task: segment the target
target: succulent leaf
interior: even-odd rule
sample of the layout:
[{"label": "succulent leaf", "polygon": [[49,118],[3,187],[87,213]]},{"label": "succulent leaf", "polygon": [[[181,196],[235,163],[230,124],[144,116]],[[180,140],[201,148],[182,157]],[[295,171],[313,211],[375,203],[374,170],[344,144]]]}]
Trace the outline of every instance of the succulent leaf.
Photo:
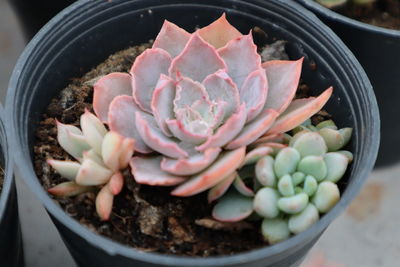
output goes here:
[{"label": "succulent leaf", "polygon": [[[257,70],[262,70],[261,65],[261,58],[257,51],[257,46],[254,44],[253,39],[251,32],[248,34],[232,40],[224,47],[218,50],[219,55],[222,57],[227,66],[228,74],[230,76],[237,86],[241,95],[242,96],[246,88],[250,88],[250,85],[245,86],[246,80],[249,80],[250,75],[253,73],[257,73],[252,75],[261,79],[260,84],[261,88],[259,88],[260,92],[264,93],[259,97],[263,96],[266,97],[267,81],[264,72],[263,75],[259,75]],[[259,91],[256,88],[252,88],[253,92]],[[238,62],[238,58],[244,59]]]},{"label": "succulent leaf", "polygon": [[109,188],[110,192],[114,195],[118,195],[121,191],[123,187],[124,181],[124,179],[121,173],[122,172],[115,172],[111,177],[107,185]]},{"label": "succulent leaf", "polygon": [[278,205],[279,209],[288,214],[295,214],[300,212],[306,207],[309,202],[309,198],[307,194],[305,193],[300,193],[293,196],[287,197],[283,197],[278,200]]},{"label": "succulent leaf", "polygon": [[207,42],[217,49],[226,45],[230,41],[239,37],[243,35],[234,27],[227,21],[225,12],[221,17],[212,23],[205,27],[199,30],[200,36]]},{"label": "succulent leaf", "polygon": [[213,187],[208,191],[208,202],[210,203],[216,200],[225,194],[237,176],[238,175],[237,172],[234,173],[228,176],[221,181]]},{"label": "succulent leaf", "polygon": [[93,108],[95,113],[102,122],[108,122],[108,116],[109,108],[110,104],[114,98],[120,95],[132,95],[131,75],[124,73],[114,72],[116,73],[111,73],[102,77],[94,84],[93,103]]},{"label": "succulent leaf", "polygon": [[153,44],[153,48],[160,48],[168,52],[171,56],[173,58],[180,54],[186,45],[191,35],[183,29],[172,23],[166,20],[165,20],[162,27]]},{"label": "succulent leaf", "polygon": [[339,130],[339,131],[342,136],[344,140],[344,142],[343,147],[347,145],[349,142],[350,141],[353,129],[351,128],[343,128]]},{"label": "succulent leaf", "polygon": [[275,244],[283,241],[289,238],[290,237],[290,233],[287,220],[280,218],[276,218],[272,219],[264,219],[261,227],[262,233],[266,241],[267,241],[271,244]]},{"label": "succulent leaf", "polygon": [[296,172],[292,174],[292,181],[294,186],[298,186],[300,184],[304,182],[306,175],[304,173],[300,172]]},{"label": "succulent leaf", "polygon": [[101,121],[93,114],[86,110],[84,114],[81,116],[80,120],[80,124],[82,129],[83,135],[88,143],[96,153],[101,154],[101,148],[103,140],[104,135],[107,133],[107,130]]},{"label": "succulent leaf", "polygon": [[[286,110],[290,103],[294,97],[297,89],[300,78],[303,60],[303,58],[296,61],[285,61],[277,60],[264,62],[262,66],[265,70],[268,81],[269,88],[267,100],[265,104],[265,109],[269,108],[274,109],[280,113]],[[288,130],[283,131],[275,131],[278,132],[284,132]]]},{"label": "succulent leaf", "polygon": [[137,105],[144,111],[151,112],[151,100],[153,92],[156,86],[161,74],[168,74],[168,69],[171,64],[172,60],[171,56],[164,50],[159,48],[146,49],[141,55],[139,55],[136,59],[130,71],[132,79],[133,96]]},{"label": "succulent leaf", "polygon": [[141,137],[136,127],[136,119],[135,112],[141,112],[141,110],[136,104],[131,96],[118,96],[110,103],[110,109],[108,114],[108,118],[110,130],[116,132],[121,135],[127,138],[131,138],[135,140],[135,149],[141,153],[146,154],[152,152],[152,151],[146,144]]},{"label": "succulent leaf", "polygon": [[279,214],[279,210],[277,204],[278,201],[280,196],[279,195],[278,191],[272,188],[266,187],[263,188],[259,190],[258,190],[254,198],[254,211],[259,215],[264,218],[271,218],[269,219],[276,218]]},{"label": "succulent leaf", "polygon": [[211,45],[205,41],[200,37],[199,32],[195,32],[190,38],[187,44],[182,52],[178,56],[174,58],[169,68],[169,75],[173,78],[179,78],[178,74],[192,79],[196,81],[202,82],[208,75],[214,73],[220,69],[226,69],[226,65],[215,49]]},{"label": "succulent leaf", "polygon": [[[311,155],[316,156],[320,156],[324,155],[327,151],[327,147],[323,138],[318,133],[310,132],[301,132],[295,135],[292,140],[294,140],[291,146],[299,152],[302,158],[303,157],[309,156]],[[296,136],[299,135],[298,139]]]},{"label": "succulent leaf", "polygon": [[314,194],[317,190],[318,184],[317,180],[312,176],[311,175],[307,175],[304,182],[303,191],[305,193],[310,197],[314,195]]},{"label": "succulent leaf", "polygon": [[159,127],[165,135],[169,137],[173,135],[168,128],[166,121],[174,118],[173,100],[175,99],[176,86],[176,82],[167,76],[162,74],[161,74],[160,78],[157,83],[155,89],[153,93],[151,104],[151,109]]},{"label": "succulent leaf", "polygon": [[[56,120],[57,126],[57,138],[58,142],[63,149],[69,154],[75,158],[79,160],[82,158],[82,152],[90,148],[86,141],[81,140],[84,139],[82,131],[78,128],[74,126],[61,123]],[[83,138],[78,138],[78,137],[82,137]]]},{"label": "succulent leaf", "polygon": [[203,170],[216,160],[221,151],[217,146],[216,148],[210,148],[204,151],[204,153],[197,153],[187,158],[173,159],[164,157],[161,163],[161,169],[166,172],[176,175],[180,175],[184,176],[191,175],[195,174]]},{"label": "succulent leaf", "polygon": [[286,174],[279,179],[278,185],[278,189],[281,195],[285,197],[289,197],[294,195],[295,194],[294,187],[292,180],[292,178],[290,174]]},{"label": "succulent leaf", "polygon": [[156,186],[170,186],[179,184],[185,181],[187,179],[184,177],[175,175],[167,173],[161,170],[160,165],[162,160],[162,156],[154,156],[150,157],[133,157],[130,162],[131,172],[134,177],[135,181],[140,184],[146,184]]},{"label": "succulent leaf", "polygon": [[245,147],[243,147],[235,150],[224,152],[220,155],[218,159],[208,168],[199,174],[193,177],[188,181],[174,189],[171,194],[175,196],[190,196],[204,191],[214,186],[218,183],[224,179],[237,169],[243,161],[245,156]]},{"label": "succulent leaf", "polygon": [[226,222],[234,222],[242,220],[246,218],[252,214],[253,210],[253,203],[252,198],[247,197],[240,194],[234,191],[230,191],[222,197],[219,201],[214,207],[212,212],[212,216],[219,221]]},{"label": "succulent leaf", "polygon": [[78,185],[87,186],[93,186],[102,185],[108,182],[110,178],[113,174],[113,172],[105,167],[99,164],[93,160],[89,158],[83,161],[80,168],[75,180]]},{"label": "succulent leaf", "polygon": [[140,112],[136,112],[136,128],[140,134],[141,138],[146,144],[146,145],[154,150],[167,156],[173,158],[187,157],[188,153],[179,146],[178,142],[165,136],[157,126],[155,121],[153,117],[147,114]]},{"label": "succulent leaf", "polygon": [[313,204],[309,203],[305,209],[301,212],[299,214],[291,215],[289,219],[288,224],[289,229],[292,233],[297,234],[304,231],[310,227],[312,225],[319,220],[319,213],[315,206]]},{"label": "succulent leaf", "polygon": [[48,190],[49,193],[55,196],[60,197],[70,197],[78,195],[92,190],[93,188],[92,187],[84,186],[79,185],[72,181],[68,181],[70,182],[64,182],[53,187],[49,189]]},{"label": "succulent leaf", "polygon": [[299,153],[296,149],[289,147],[282,149],[277,155],[275,159],[274,166],[274,170],[277,177],[281,177],[287,174],[291,174],[295,172],[298,164],[300,160],[300,155]]},{"label": "succulent leaf", "polygon": [[312,201],[320,213],[325,213],[332,209],[335,204],[340,200],[340,192],[337,185],[332,182],[328,181],[324,181],[318,185],[318,189],[313,198]]},{"label": "succulent leaf", "polygon": [[62,161],[49,159],[47,162],[50,165],[63,177],[68,179],[72,181],[74,180],[81,166],[79,163],[70,161]]},{"label": "succulent leaf", "polygon": [[320,130],[319,129],[319,134],[323,137],[327,146],[329,152],[336,151],[342,148],[344,144],[344,139],[343,137],[338,130],[336,130],[328,128],[324,128]]},{"label": "succulent leaf", "polygon": [[248,197],[252,197],[255,195],[252,189],[251,189],[247,186],[239,175],[237,175],[235,179],[233,184],[236,190],[241,194]]},{"label": "succulent leaf", "polygon": [[277,178],[274,171],[274,165],[275,159],[270,156],[264,156],[256,163],[255,170],[255,174],[258,181],[264,186],[274,187],[276,183]]},{"label": "succulent leaf", "polygon": [[327,168],[327,175],[325,179],[326,181],[330,181],[334,183],[337,183],[343,176],[346,171],[349,162],[348,158],[344,155],[337,152],[331,152],[324,155],[324,160],[326,164]]},{"label": "succulent leaf", "polygon": [[325,128],[329,128],[334,130],[338,130],[338,128],[334,122],[333,120],[326,120],[324,121],[323,121],[316,125],[316,128],[320,130],[321,129]]},{"label": "succulent leaf", "polygon": [[[333,88],[331,87],[324,91],[320,96],[293,100],[284,112],[279,116],[274,125],[268,132],[270,134],[289,131],[302,123],[307,119],[319,111],[325,104],[329,99],[332,94]],[[270,94],[271,92],[271,84],[269,84],[270,88]]]},{"label": "succulent leaf", "polygon": [[111,214],[114,196],[109,187],[108,186],[104,186],[99,192],[97,195],[96,200],[96,209],[97,213],[102,220],[104,221],[109,220],[110,214]]},{"label": "succulent leaf", "polygon": [[327,175],[327,167],[325,163],[324,158],[321,156],[317,156],[312,155],[302,158],[298,165],[297,170],[307,175],[310,175],[314,177],[317,181],[321,181],[324,180]]}]

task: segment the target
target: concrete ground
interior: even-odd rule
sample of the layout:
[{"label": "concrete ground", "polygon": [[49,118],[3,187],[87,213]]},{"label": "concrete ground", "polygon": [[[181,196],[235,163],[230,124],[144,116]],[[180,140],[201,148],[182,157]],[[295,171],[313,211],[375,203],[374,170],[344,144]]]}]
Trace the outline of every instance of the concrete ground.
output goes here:
[{"label": "concrete ground", "polygon": [[[359,196],[346,211],[329,227],[308,256],[302,267],[354,266],[373,267],[391,267],[400,266],[400,230],[399,226],[400,216],[399,208],[400,164],[392,167],[374,171]],[[25,259],[27,267],[45,267],[49,266],[66,267],[71,267],[75,265],[48,216],[40,204],[19,177],[17,177],[20,213],[24,239]],[[12,11],[5,0],[0,0],[0,98],[3,103],[10,74],[15,63],[24,46],[23,38]]]}]

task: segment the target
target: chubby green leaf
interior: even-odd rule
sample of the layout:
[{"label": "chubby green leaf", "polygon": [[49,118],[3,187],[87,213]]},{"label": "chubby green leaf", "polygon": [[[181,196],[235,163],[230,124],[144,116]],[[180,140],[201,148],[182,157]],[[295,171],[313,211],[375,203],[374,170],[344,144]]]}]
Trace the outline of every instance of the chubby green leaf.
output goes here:
[{"label": "chubby green leaf", "polygon": [[285,175],[286,174],[291,174],[295,172],[297,165],[298,164],[300,160],[300,155],[299,153],[296,149],[288,147],[283,149],[278,153],[278,154],[275,159],[274,166],[274,170],[277,177],[281,177]]},{"label": "chubby green leaf", "polygon": [[324,158],[321,156],[316,156],[310,155],[312,156],[306,156],[299,162],[297,170],[307,175],[312,175],[317,181],[321,181],[326,177],[327,173],[327,167],[325,163]]},{"label": "chubby green leaf", "polygon": [[291,215],[289,219],[288,224],[289,229],[292,233],[297,234],[307,229],[313,224],[319,220],[319,213],[317,209],[313,204],[309,203],[305,209],[301,212],[297,214],[293,215]]},{"label": "chubby green leaf", "polygon": [[[291,145],[294,148],[300,153],[301,157],[309,156],[310,155],[319,156],[324,155],[327,151],[327,147],[324,140],[321,136],[321,135],[315,132],[300,132],[294,137],[293,138],[294,140]],[[296,138],[297,135],[301,135],[300,136]]]},{"label": "chubby green leaf", "polygon": [[320,213],[325,213],[327,212],[334,207],[336,203],[340,200],[340,192],[337,185],[329,181],[325,181],[321,183],[320,183],[312,201]]},{"label": "chubby green leaf", "polygon": [[264,187],[257,192],[254,199],[254,209],[257,214],[265,218],[274,218],[278,216],[279,214],[279,210],[277,204],[279,197],[279,193],[275,189],[267,187]]},{"label": "chubby green leaf", "polygon": [[305,193],[300,193],[293,196],[287,197],[283,197],[278,200],[278,205],[279,209],[286,213],[291,214],[295,214],[303,210],[307,205],[309,201],[309,196]]},{"label": "chubby green leaf", "polygon": [[278,184],[278,189],[281,194],[286,197],[291,196],[292,196],[295,194],[294,187],[292,180],[292,178],[290,174],[285,174],[287,175],[282,176],[279,181]]},{"label": "chubby green leaf", "polygon": [[246,197],[233,190],[223,196],[217,204],[213,207],[212,215],[216,220],[224,222],[234,222],[242,220],[250,216],[253,211],[253,202],[252,198]]},{"label": "chubby green leaf", "polygon": [[327,146],[329,152],[336,151],[340,149],[344,146],[344,138],[341,133],[337,130],[332,129],[328,128],[324,128],[320,130],[319,129],[319,133],[323,138]]},{"label": "chubby green leaf", "polygon": [[303,183],[304,180],[306,175],[304,173],[300,172],[296,172],[292,174],[292,180],[293,184],[295,187],[302,183]]},{"label": "chubby green leaf", "polygon": [[275,244],[285,240],[289,238],[290,236],[290,231],[288,227],[288,223],[287,220],[280,218],[277,218],[273,219],[264,219],[262,223],[261,229],[265,240],[269,242],[271,244]]},{"label": "chubby green leaf", "polygon": [[274,166],[274,162],[275,160],[270,156],[264,156],[256,163],[255,170],[256,177],[258,181],[259,181],[261,185],[266,186],[274,187],[276,184],[276,178],[273,166]]},{"label": "chubby green leaf", "polygon": [[343,176],[346,171],[348,164],[348,158],[344,155],[340,153],[335,152],[331,152],[324,155],[324,160],[326,164],[327,168],[327,175],[325,179],[325,180],[330,181],[334,183],[338,182]]},{"label": "chubby green leaf", "polygon": [[317,181],[313,176],[309,175],[307,175],[304,182],[303,188],[303,192],[307,194],[310,198],[316,192],[318,185]]}]

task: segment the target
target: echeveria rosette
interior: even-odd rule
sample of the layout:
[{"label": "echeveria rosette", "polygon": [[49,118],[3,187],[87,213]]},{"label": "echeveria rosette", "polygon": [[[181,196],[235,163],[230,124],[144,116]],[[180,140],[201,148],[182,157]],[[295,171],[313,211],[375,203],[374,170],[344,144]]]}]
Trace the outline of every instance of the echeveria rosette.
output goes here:
[{"label": "echeveria rosette", "polygon": [[67,125],[57,121],[57,126],[58,132],[57,139],[61,147],[77,161],[64,161],[49,159],[48,162],[61,176],[69,180],[47,190],[52,194],[61,197],[74,196],[92,190],[96,187],[101,187],[96,199],[96,210],[101,219],[108,220],[112,209],[113,200],[114,196],[119,194],[122,189],[124,182],[123,174],[120,171],[128,167],[129,162],[133,155],[135,140],[126,138],[115,132],[111,131],[107,131],[102,122],[94,115],[86,110],[80,119],[80,123],[81,129],[72,125]]},{"label": "echeveria rosette", "polygon": [[180,185],[171,192],[174,196],[190,196],[207,190],[233,174],[246,157],[246,147],[264,135],[284,132],[293,129],[322,108],[332,94],[332,87],[318,97],[292,101],[298,85],[302,64],[302,59],[295,61],[271,61],[262,63],[251,34],[243,35],[229,23],[224,15],[210,25],[191,34],[169,22],[165,22],[152,47],[137,57],[129,73],[112,73],[101,78],[94,86],[94,98],[93,107],[98,117],[109,125],[110,129],[126,137],[136,139],[136,150],[142,154],[130,160],[132,174],[138,183],[162,186]]}]

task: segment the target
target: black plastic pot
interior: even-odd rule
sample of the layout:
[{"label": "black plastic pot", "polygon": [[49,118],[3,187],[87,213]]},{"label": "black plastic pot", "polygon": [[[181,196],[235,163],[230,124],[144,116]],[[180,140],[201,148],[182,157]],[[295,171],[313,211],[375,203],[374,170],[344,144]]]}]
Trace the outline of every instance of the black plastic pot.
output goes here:
[{"label": "black plastic pot", "polygon": [[20,267],[24,266],[23,247],[18,212],[17,195],[15,186],[15,182],[13,174],[13,164],[12,155],[6,135],[6,132],[4,124],[4,111],[0,103],[0,165],[4,173],[4,181],[2,190],[0,192],[0,266]]},{"label": "black plastic pot", "polygon": [[374,26],[351,19],[330,10],[316,3],[312,0],[296,0],[312,11],[339,36],[355,55],[364,68],[373,86],[378,103],[381,117],[381,142],[378,156],[376,166],[381,167],[396,163],[400,160],[398,133],[400,130],[399,116],[400,112],[400,75],[400,31],[392,30]]},{"label": "black plastic pot", "polygon": [[[373,167],[379,144],[379,114],[373,91],[366,75],[356,59],[332,31],[321,23],[314,15],[292,1],[282,0],[261,1],[219,0],[126,0],[100,1],[79,1],[63,11],[53,19],[35,36],[18,61],[11,79],[7,99],[7,117],[10,127],[11,145],[15,147],[18,169],[21,176],[46,207],[77,263],[82,266],[262,266],[289,266],[301,260],[334,218],[338,216],[356,195]],[[231,256],[203,258],[191,258],[140,252],[95,234],[67,215],[48,195],[41,186],[32,166],[32,150],[35,132],[42,113],[52,98],[69,83],[71,77],[78,77],[104,60],[109,55],[128,46],[143,43],[155,37],[165,19],[172,21],[192,32],[196,26],[207,25],[223,13],[227,13],[228,19],[244,33],[256,25],[265,30],[269,36],[288,40],[287,50],[291,58],[305,57],[303,79],[314,89],[313,93],[317,94],[331,85],[335,86],[334,94],[326,107],[339,125],[355,127],[351,146],[355,159],[347,175],[346,187],[339,203],[317,223],[304,232],[279,244]],[[316,63],[316,70],[311,63]]]},{"label": "black plastic pot", "polygon": [[27,40],[30,40],[40,29],[43,26],[54,16],[63,9],[74,2],[76,0],[34,0],[36,1],[28,0],[8,0],[15,11],[18,17],[20,23],[22,27],[24,33]]}]

